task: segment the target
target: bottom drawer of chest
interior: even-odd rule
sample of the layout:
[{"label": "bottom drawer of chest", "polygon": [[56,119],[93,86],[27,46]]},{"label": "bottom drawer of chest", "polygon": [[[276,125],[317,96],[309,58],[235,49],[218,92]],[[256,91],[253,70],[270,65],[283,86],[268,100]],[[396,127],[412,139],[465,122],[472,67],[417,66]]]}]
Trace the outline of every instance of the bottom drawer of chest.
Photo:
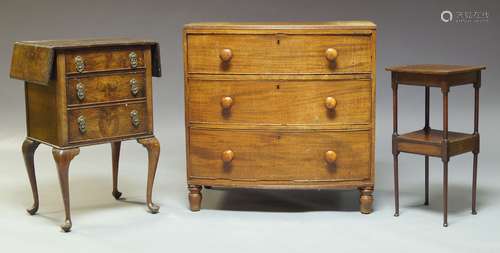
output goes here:
[{"label": "bottom drawer of chest", "polygon": [[138,103],[128,103],[95,107],[88,108],[68,109],[68,143],[75,143],[97,140],[119,138],[123,138],[135,135],[146,134],[147,130],[148,120],[145,101]]},{"label": "bottom drawer of chest", "polygon": [[306,182],[365,180],[371,178],[371,130],[349,132],[341,131],[302,132],[223,130],[209,130],[191,128],[189,132],[189,150],[188,173],[189,179],[213,179],[269,181],[295,181]]}]

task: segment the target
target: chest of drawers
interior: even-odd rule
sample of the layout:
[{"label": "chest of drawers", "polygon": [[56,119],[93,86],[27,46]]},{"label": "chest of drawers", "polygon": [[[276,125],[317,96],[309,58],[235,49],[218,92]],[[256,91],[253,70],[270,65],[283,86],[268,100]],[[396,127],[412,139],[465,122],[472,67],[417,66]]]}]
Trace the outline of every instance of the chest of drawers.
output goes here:
[{"label": "chest of drawers", "polygon": [[372,210],[374,182],[375,100],[375,51],[376,27],[373,23],[365,21],[300,23],[198,23],[185,25],[184,33],[185,83],[185,100],[187,148],[187,170],[190,208],[194,211],[200,210],[202,196],[201,187],[299,189],[356,188],[360,190],[360,212],[369,214]]},{"label": "chest of drawers", "polygon": [[58,170],[67,219],[61,228],[68,232],[71,228],[68,175],[70,161],[78,154],[81,146],[111,142],[113,162],[113,196],[118,200],[122,194],[117,190],[118,162],[122,140],[135,139],[147,148],[149,155],[149,166],[147,192],[147,205],[151,212],[156,213],[159,209],[151,201],[152,189],[159,153],[159,142],[153,135],[152,76],[160,77],[161,72],[158,42],[124,39],[110,39],[112,40],[29,41],[17,42],[14,46],[10,77],[25,80],[25,88],[27,127],[27,136],[22,148],[34,197],[34,206],[27,211],[34,215],[38,209],[38,193],[35,176],[33,155],[40,142],[53,147],[53,154]]}]

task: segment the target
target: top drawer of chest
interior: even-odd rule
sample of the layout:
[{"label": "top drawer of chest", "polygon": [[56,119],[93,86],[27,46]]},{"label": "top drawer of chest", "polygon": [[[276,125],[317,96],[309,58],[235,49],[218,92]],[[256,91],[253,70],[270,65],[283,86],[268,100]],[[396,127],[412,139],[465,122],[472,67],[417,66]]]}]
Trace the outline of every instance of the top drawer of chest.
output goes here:
[{"label": "top drawer of chest", "polygon": [[19,79],[28,82],[48,86],[50,82],[58,79],[60,74],[82,74],[98,72],[128,70],[143,69],[151,70],[151,75],[157,77],[161,77],[161,63],[158,43],[150,40],[141,40],[122,38],[116,39],[99,39],[63,40],[20,41],[15,43],[11,63],[11,70],[10,74],[11,78]]},{"label": "top drawer of chest", "polygon": [[140,69],[145,67],[144,58],[144,47],[120,47],[118,48],[107,48],[85,49],[73,50],[69,51],[65,54],[66,70],[66,74],[72,74],[107,71],[126,70]]},{"label": "top drawer of chest", "polygon": [[334,74],[357,73],[369,73],[372,69],[372,34],[277,34],[186,34],[187,74]]}]

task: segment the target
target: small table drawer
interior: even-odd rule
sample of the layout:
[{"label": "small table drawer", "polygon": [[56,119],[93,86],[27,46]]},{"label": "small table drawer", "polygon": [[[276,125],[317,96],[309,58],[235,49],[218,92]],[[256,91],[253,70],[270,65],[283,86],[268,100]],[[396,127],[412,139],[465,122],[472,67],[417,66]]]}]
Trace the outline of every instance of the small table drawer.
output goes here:
[{"label": "small table drawer", "polygon": [[72,77],[67,79],[67,96],[68,105],[79,105],[104,102],[109,102],[121,100],[141,98],[145,97],[145,73],[121,73],[123,74],[102,75],[98,75],[83,77]]},{"label": "small table drawer", "polygon": [[338,181],[361,180],[369,179],[371,174],[370,164],[371,134],[370,130],[346,132],[339,131],[317,132],[292,132],[258,131],[210,130],[191,128],[189,140],[189,164],[188,176],[192,179],[266,180],[315,181]]},{"label": "small table drawer", "polygon": [[131,69],[144,68],[144,55],[143,48],[139,47],[130,47],[132,48],[98,49],[91,49],[72,51],[67,52],[65,57],[66,65],[66,73],[71,74],[93,72],[119,70],[127,70]]},{"label": "small table drawer", "polygon": [[143,134],[147,132],[148,119],[147,115],[146,102],[139,103],[128,103],[113,105],[87,108],[71,109],[68,110],[68,125],[69,143],[82,142],[93,140],[120,138],[135,135]]},{"label": "small table drawer", "polygon": [[217,80],[199,80],[189,79],[188,84],[188,114],[190,123],[202,123],[255,124],[301,124],[305,125],[318,124],[371,124],[372,99],[371,80],[361,80],[295,81],[243,80],[239,81]]},{"label": "small table drawer", "polygon": [[191,74],[205,74],[209,73],[216,74],[321,74],[348,73],[367,73],[372,71],[371,35],[286,35],[282,34],[270,35],[225,35],[219,34],[213,35],[191,34],[187,36],[187,72]]}]

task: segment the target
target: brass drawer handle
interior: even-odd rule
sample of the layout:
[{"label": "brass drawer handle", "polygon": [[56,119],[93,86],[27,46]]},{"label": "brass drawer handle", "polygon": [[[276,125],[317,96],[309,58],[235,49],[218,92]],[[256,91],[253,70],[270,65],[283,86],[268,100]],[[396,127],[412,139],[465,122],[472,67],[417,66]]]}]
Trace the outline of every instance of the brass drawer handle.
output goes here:
[{"label": "brass drawer handle", "polygon": [[133,96],[137,96],[137,95],[139,91],[139,89],[137,85],[137,80],[133,78],[130,81],[130,90]]},{"label": "brass drawer handle", "polygon": [[331,97],[327,97],[325,100],[325,107],[330,110],[334,110],[336,108],[337,102],[335,98]]},{"label": "brass drawer handle", "polygon": [[338,53],[336,49],[332,48],[329,48],[325,51],[325,55],[328,61],[333,62],[331,61],[335,61],[338,55]]},{"label": "brass drawer handle", "polygon": [[84,71],[85,70],[85,66],[84,59],[80,56],[76,56],[74,59],[74,60],[76,71],[80,73]]},{"label": "brass drawer handle", "polygon": [[229,62],[232,58],[233,56],[232,51],[233,50],[225,48],[227,49],[223,49],[219,54],[220,59],[224,62]]},{"label": "brass drawer handle", "polygon": [[232,97],[228,96],[226,96],[221,99],[221,104],[222,108],[226,110],[231,108],[233,104],[233,100]]},{"label": "brass drawer handle", "polygon": [[137,54],[134,52],[130,52],[129,55],[130,65],[132,68],[136,68],[138,65],[138,61]]},{"label": "brass drawer handle", "polygon": [[137,110],[133,110],[130,112],[131,122],[134,127],[138,127],[140,124],[139,114]]},{"label": "brass drawer handle", "polygon": [[335,162],[337,158],[337,154],[333,151],[330,150],[325,153],[325,160],[328,164],[332,164],[335,163]]},{"label": "brass drawer handle", "polygon": [[76,86],[76,94],[79,101],[83,101],[85,98],[85,87],[83,83],[79,82],[78,82]]},{"label": "brass drawer handle", "polygon": [[222,152],[221,159],[222,159],[224,163],[229,163],[233,160],[234,156],[234,152],[230,150],[225,150],[227,151]]},{"label": "brass drawer handle", "polygon": [[85,133],[87,129],[86,128],[86,120],[84,116],[79,116],[77,120],[77,122],[80,133],[84,134]]}]

